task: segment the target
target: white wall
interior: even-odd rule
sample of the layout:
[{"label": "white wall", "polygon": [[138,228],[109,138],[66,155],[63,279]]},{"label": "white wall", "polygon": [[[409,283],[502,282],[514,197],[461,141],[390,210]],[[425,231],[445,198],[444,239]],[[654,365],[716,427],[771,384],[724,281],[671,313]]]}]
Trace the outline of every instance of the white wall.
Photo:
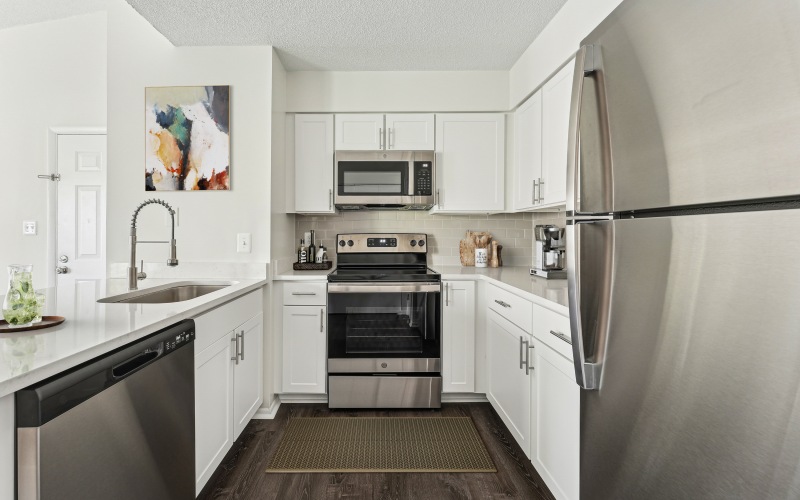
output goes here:
[{"label": "white wall", "polygon": [[340,72],[303,71],[287,73],[287,112],[423,112],[427,111],[452,112],[502,111],[508,108],[508,71],[439,71],[417,72],[410,71]]},{"label": "white wall", "polygon": [[[272,180],[271,213],[271,260],[280,264],[284,262],[291,262],[294,256],[295,222],[295,215],[286,212],[290,201],[293,206],[293,200],[288,200],[287,180],[287,153],[286,149],[287,129],[286,122],[287,74],[279,58],[273,51],[272,62],[273,82],[272,105],[272,155],[271,176]],[[294,130],[287,132],[293,134]]]},{"label": "white wall", "polygon": [[[176,230],[179,260],[185,262],[267,262],[270,258],[270,184],[272,47],[174,47],[130,6],[123,0],[109,0],[108,59],[108,140],[109,160],[108,199],[108,263],[125,262],[129,259],[128,233],[131,214],[140,201],[154,197],[162,198],[179,209],[179,226]],[[145,192],[144,183],[144,87],[178,85],[231,85],[231,190],[211,192]],[[139,225],[139,239],[164,239],[168,233],[164,210],[159,207],[146,207],[142,212]],[[139,253],[146,262],[165,262],[168,252],[165,245],[141,245]],[[252,253],[236,253],[236,233],[252,233]]]},{"label": "white wall", "polygon": [[[34,265],[34,287],[39,288],[48,286],[46,268],[56,265],[47,258],[48,227],[47,222],[49,181],[37,179],[36,174],[48,172],[48,128],[76,126],[104,127],[106,123],[106,13],[100,12],[58,20],[0,30],[0,93],[3,97],[3,109],[0,121],[0,172],[4,181],[0,204],[0,283],[4,291],[6,266],[13,263],[30,263]],[[38,222],[38,235],[22,236],[22,220],[32,220]]]},{"label": "white wall", "polygon": [[567,2],[512,67],[509,74],[509,100],[506,109],[513,109],[563,65],[578,50],[581,40],[589,34],[623,0],[568,0]]}]

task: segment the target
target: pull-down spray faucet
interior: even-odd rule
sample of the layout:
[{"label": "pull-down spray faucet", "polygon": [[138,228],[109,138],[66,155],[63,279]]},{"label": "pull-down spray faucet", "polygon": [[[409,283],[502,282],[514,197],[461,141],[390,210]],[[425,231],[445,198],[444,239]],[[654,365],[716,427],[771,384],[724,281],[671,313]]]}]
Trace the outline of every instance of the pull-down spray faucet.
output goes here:
[{"label": "pull-down spray faucet", "polygon": [[[136,262],[136,247],[137,243],[164,243],[170,245],[170,255],[167,261],[167,266],[178,266],[178,261],[176,255],[175,224],[175,212],[169,204],[162,200],[156,199],[150,199],[140,204],[135,210],[132,217],[130,231],[130,263],[127,270],[128,278],[128,290],[137,290],[137,279],[146,279],[146,273],[137,271]],[[150,204],[159,204],[165,207],[168,211],[171,217],[171,241],[137,241],[136,230],[136,223],[138,215],[142,208]]]}]

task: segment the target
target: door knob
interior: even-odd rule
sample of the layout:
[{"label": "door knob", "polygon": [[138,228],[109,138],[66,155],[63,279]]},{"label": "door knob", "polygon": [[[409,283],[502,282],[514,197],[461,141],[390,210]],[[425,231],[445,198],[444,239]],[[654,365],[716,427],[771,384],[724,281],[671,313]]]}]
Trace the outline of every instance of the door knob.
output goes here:
[{"label": "door knob", "polygon": [[69,268],[66,266],[60,266],[56,268],[56,274],[66,274],[69,272]]},{"label": "door knob", "polygon": [[64,255],[61,255],[59,258],[59,262],[63,263],[67,263],[69,260],[68,256]]}]

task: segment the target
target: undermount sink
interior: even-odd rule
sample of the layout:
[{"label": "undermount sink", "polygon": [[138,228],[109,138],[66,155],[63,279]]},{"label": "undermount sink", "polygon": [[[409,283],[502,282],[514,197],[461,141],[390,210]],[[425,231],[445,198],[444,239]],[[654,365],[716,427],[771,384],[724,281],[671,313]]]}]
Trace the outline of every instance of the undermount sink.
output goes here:
[{"label": "undermount sink", "polygon": [[220,290],[235,283],[227,282],[179,282],[166,285],[138,290],[104,298],[96,301],[100,303],[139,303],[146,304],[169,303],[180,302],[192,299]]}]

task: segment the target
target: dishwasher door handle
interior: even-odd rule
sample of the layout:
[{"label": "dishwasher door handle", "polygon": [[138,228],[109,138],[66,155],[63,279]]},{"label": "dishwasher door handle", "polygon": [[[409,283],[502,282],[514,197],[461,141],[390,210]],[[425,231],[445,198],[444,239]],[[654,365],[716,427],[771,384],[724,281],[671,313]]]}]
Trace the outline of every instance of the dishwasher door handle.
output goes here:
[{"label": "dishwasher door handle", "polygon": [[116,379],[123,378],[128,375],[150,363],[152,361],[159,357],[160,353],[159,351],[152,350],[148,351],[142,352],[120,363],[112,368],[112,376]]}]

